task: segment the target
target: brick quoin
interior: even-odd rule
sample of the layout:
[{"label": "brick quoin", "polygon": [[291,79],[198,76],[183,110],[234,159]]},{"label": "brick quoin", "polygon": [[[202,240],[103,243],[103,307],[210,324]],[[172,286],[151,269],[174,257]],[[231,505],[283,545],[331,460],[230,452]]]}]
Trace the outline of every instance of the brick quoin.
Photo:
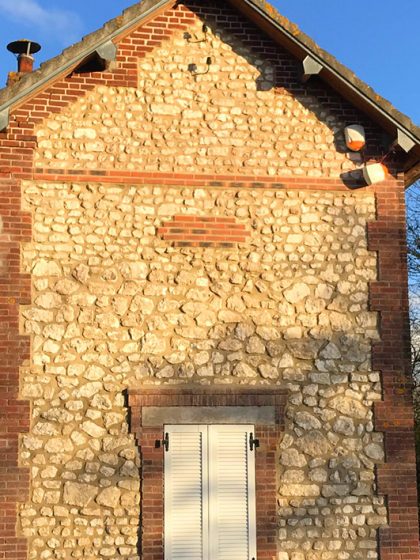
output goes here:
[{"label": "brick quoin", "polygon": [[414,424],[412,398],[412,383],[410,371],[410,340],[408,310],[407,267],[404,185],[402,180],[397,180],[392,184],[382,184],[375,188],[377,203],[377,221],[368,225],[369,249],[378,251],[378,281],[371,284],[370,297],[371,309],[380,312],[380,323],[381,341],[372,345],[372,367],[382,372],[383,400],[375,406],[375,429],[385,433],[386,463],[377,469],[378,491],[388,497],[389,527],[379,529],[381,560],[419,559],[419,537],[417,511],[416,461],[413,428]]},{"label": "brick quoin", "polygon": [[[189,186],[283,188],[344,191],[347,187],[340,180],[283,178],[279,177],[201,176],[185,174],[151,174],[122,172],[34,169],[33,153],[36,146],[35,127],[51,115],[59,113],[97,86],[138,87],[138,59],[158,46],[176,30],[187,29],[197,16],[188,7],[177,5],[154,18],[139,30],[118,39],[118,56],[114,70],[81,74],[72,71],[12,109],[9,128],[0,135],[0,352],[0,560],[23,560],[27,558],[26,540],[19,537],[17,529],[17,506],[28,498],[29,473],[18,462],[18,438],[29,429],[29,404],[19,399],[19,370],[30,358],[29,338],[19,335],[19,306],[29,304],[31,300],[30,278],[20,270],[21,244],[31,240],[31,217],[22,211],[21,180],[110,182]],[[378,207],[378,220],[369,225],[369,250],[378,251],[379,280],[371,285],[370,308],[380,313],[381,341],[373,345],[373,368],[381,372],[385,399],[375,407],[375,428],[385,434],[386,464],[378,469],[378,491],[388,496],[390,526],[380,531],[380,560],[419,560],[419,549],[411,387],[409,372],[409,348],[404,197],[402,180],[390,180],[375,188]],[[148,497],[142,506],[142,528],[149,537],[143,544],[143,558],[162,560],[162,472],[163,464],[162,451],[155,448],[155,440],[161,436],[161,430],[143,429],[138,437],[142,444],[144,491]],[[276,551],[275,451],[279,434],[268,427],[259,427],[257,433],[266,449],[264,460],[258,458],[257,469],[271,479],[270,484],[256,488],[262,498],[258,502],[259,532],[268,531],[259,541],[259,558],[272,558]],[[279,56],[271,41],[263,36],[256,41],[254,33],[233,14],[229,27],[247,45],[278,65]],[[284,59],[279,87],[286,87],[295,79],[296,67]],[[347,103],[339,106],[331,102],[332,110],[344,119],[353,120],[356,113]],[[133,425],[141,426],[141,406],[132,404]],[[329,104],[328,87],[322,90],[323,103]],[[201,8],[198,4],[194,10],[199,14]],[[213,16],[221,11],[215,6]],[[162,227],[171,229],[170,221]],[[249,403],[255,405],[255,394]],[[151,396],[145,403],[154,402]]]},{"label": "brick quoin", "polygon": [[29,359],[29,339],[19,335],[19,304],[30,304],[31,293],[29,276],[20,274],[20,243],[29,240],[31,228],[30,217],[21,211],[20,189],[17,182],[9,178],[0,178],[0,559],[15,560],[27,559],[26,539],[19,538],[16,534],[16,516],[17,504],[27,498],[29,479],[28,470],[19,467],[18,452],[19,434],[27,431],[29,424],[29,404],[19,400],[19,366]]}]

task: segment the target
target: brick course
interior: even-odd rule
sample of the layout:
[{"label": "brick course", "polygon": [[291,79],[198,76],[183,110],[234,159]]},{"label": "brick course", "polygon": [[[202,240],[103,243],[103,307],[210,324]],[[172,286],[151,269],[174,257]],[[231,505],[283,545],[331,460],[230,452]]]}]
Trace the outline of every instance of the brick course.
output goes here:
[{"label": "brick course", "polygon": [[236,222],[235,218],[214,217],[184,216],[180,216],[174,216],[173,221],[163,223],[162,227],[158,228],[158,234],[171,243],[176,247],[222,247],[229,248],[233,247],[235,243],[245,243],[247,236],[246,226]]}]

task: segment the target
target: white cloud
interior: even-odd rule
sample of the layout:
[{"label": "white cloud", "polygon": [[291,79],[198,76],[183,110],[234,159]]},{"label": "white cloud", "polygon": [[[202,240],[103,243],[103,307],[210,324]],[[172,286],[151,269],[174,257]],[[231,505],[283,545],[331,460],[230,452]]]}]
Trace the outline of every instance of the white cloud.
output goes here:
[{"label": "white cloud", "polygon": [[44,7],[36,0],[0,0],[0,16],[2,15],[25,28],[36,29],[40,35],[40,39],[46,36],[53,37],[63,44],[67,45],[72,42],[79,39],[82,28],[82,22],[79,16],[75,13],[70,11]]}]

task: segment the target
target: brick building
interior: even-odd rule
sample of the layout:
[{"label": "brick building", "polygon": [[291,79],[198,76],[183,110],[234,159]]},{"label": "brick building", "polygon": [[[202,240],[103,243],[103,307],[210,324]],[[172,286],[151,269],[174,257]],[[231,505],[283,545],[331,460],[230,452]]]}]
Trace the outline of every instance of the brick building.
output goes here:
[{"label": "brick building", "polygon": [[[410,387],[404,189],[420,176],[420,130],[262,0],[193,1],[144,0],[32,73],[27,58],[0,95],[0,359],[1,411],[0,560],[144,559],[419,560],[413,424]],[[364,128],[366,147],[360,152],[347,148],[344,131],[355,124]],[[368,187],[361,172],[371,163],[385,163],[390,173]]]}]

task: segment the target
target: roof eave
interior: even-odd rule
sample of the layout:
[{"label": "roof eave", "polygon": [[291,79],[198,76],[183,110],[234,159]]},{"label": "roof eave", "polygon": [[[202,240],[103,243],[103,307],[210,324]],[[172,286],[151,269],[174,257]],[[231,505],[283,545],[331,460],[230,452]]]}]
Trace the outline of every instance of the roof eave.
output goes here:
[{"label": "roof eave", "polygon": [[417,159],[416,163],[415,163],[408,169],[404,172],[405,180],[405,184],[406,188],[408,188],[418,181],[420,180],[420,159]]}]

